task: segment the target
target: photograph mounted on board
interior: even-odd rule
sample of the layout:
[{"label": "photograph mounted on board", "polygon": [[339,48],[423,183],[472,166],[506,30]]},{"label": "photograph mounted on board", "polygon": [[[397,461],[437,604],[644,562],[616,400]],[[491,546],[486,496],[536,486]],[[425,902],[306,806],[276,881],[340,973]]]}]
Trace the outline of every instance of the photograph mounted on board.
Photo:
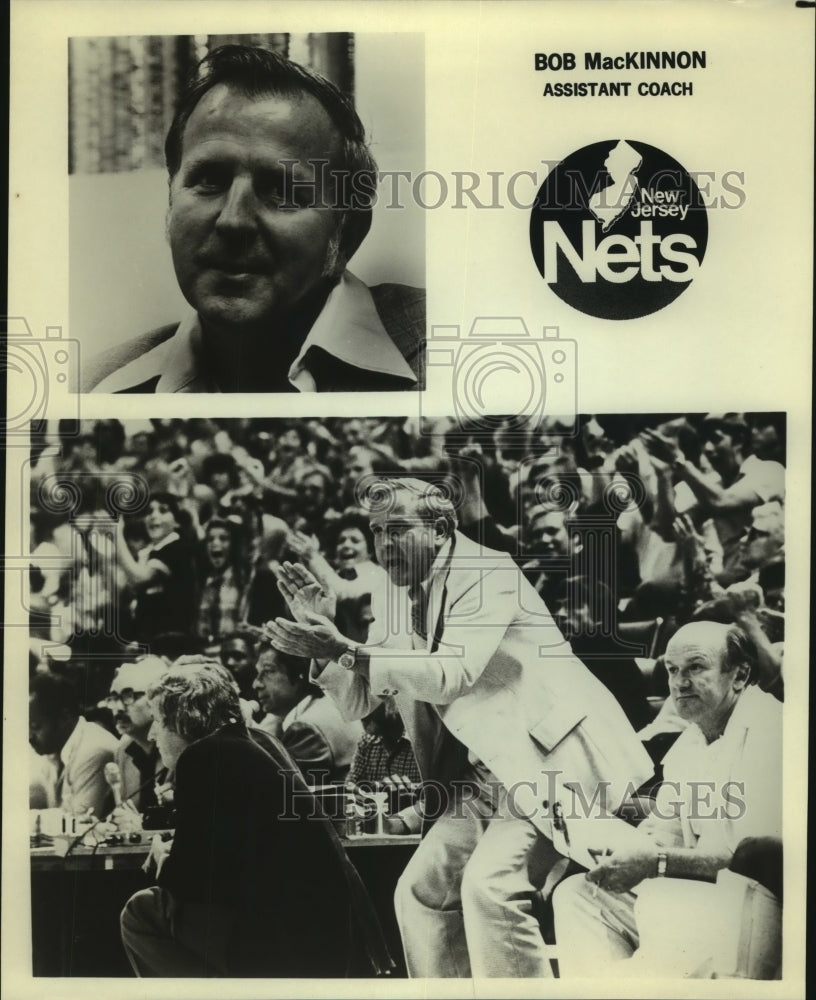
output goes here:
[{"label": "photograph mounted on board", "polygon": [[416,176],[424,169],[424,37],[420,34],[334,33],[297,34],[81,37],[69,38],[69,155],[70,325],[82,353],[77,390],[104,393],[399,391],[424,389],[425,317],[425,235],[422,208],[377,195],[383,177]]}]

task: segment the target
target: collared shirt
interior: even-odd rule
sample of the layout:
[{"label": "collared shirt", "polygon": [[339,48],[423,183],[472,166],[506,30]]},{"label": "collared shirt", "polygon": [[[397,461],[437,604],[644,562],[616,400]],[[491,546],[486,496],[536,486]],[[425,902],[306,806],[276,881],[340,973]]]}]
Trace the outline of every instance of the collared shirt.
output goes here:
[{"label": "collared shirt", "polygon": [[215,573],[207,577],[201,594],[198,615],[198,633],[200,638],[209,643],[214,643],[236,630],[242,618],[243,607],[246,588],[240,585],[234,567],[228,566],[223,573]]},{"label": "collared shirt", "polygon": [[[412,604],[412,630],[416,636],[413,640],[414,648],[419,648],[427,639],[426,629],[429,620],[428,615],[429,611],[436,617],[439,608],[432,607],[435,598],[439,598],[441,575],[448,563],[453,549],[453,539],[449,537],[436,554],[427,577],[420,583],[418,588],[409,594]],[[415,610],[418,604],[420,610]],[[421,627],[417,631],[418,623]]]},{"label": "collared shirt", "polygon": [[[437,603],[441,600],[441,592],[445,579],[445,572],[453,555],[454,541],[450,537],[437,553],[427,578],[421,583],[419,588],[424,606],[424,619],[427,626],[435,625],[436,618],[440,610]],[[467,767],[462,778],[473,783],[477,787],[480,798],[491,805],[494,809],[498,806],[501,784],[494,774],[471,750],[467,751]],[[415,638],[413,642],[414,648],[420,648],[422,644]],[[433,706],[437,714],[439,709]]]},{"label": "collared shirt", "polygon": [[355,784],[366,783],[377,783],[393,775],[406,776],[410,781],[418,783],[422,780],[410,741],[405,735],[401,736],[393,746],[389,747],[380,735],[365,733],[358,743],[347,780]]},{"label": "collared shirt", "polygon": [[80,814],[92,807],[98,819],[102,816],[109,799],[109,789],[104,777],[104,764],[113,760],[117,739],[99,726],[80,716],[74,728],[59,753],[43,757],[41,768],[37,777],[45,792],[46,803],[49,808],[62,808],[65,812]]},{"label": "collared shirt", "polygon": [[752,685],[742,692],[721,736],[709,744],[697,724],[689,724],[663,758],[664,782],[658,791],[654,813],[640,827],[645,832],[651,831],[661,843],[673,838],[675,845],[695,848],[710,854],[733,853],[741,839],[748,836],[781,836],[782,802],[782,706],[775,698]]},{"label": "collared shirt", "polygon": [[149,560],[154,554],[180,538],[180,536],[177,531],[172,531],[159,541],[142,550],[145,553],[144,558]]},{"label": "collared shirt", "polygon": [[71,812],[73,803],[74,791],[68,773],[74,757],[82,740],[84,731],[88,724],[84,717],[80,716],[71,734],[60,752],[59,757],[57,793],[60,800],[54,804],[61,804],[66,811]]},{"label": "collared shirt", "polygon": [[[131,758],[139,774],[139,789],[138,798],[134,803],[142,813],[157,804],[155,789],[161,764],[159,751],[155,744],[151,743],[151,749],[147,752],[133,739],[123,751]],[[126,797],[135,798],[135,792]]]},{"label": "collared shirt", "polygon": [[[288,372],[288,381],[297,392],[312,392],[318,389],[313,372],[321,356],[326,355],[343,365],[414,384],[418,380],[382,324],[370,292],[364,283],[347,270],[332,290]],[[191,310],[180,324],[174,335],[103,379],[95,388],[96,392],[117,392],[132,391],[143,383],[155,381],[155,385],[146,392],[220,392],[214,373],[204,370],[202,332],[197,314]]]}]

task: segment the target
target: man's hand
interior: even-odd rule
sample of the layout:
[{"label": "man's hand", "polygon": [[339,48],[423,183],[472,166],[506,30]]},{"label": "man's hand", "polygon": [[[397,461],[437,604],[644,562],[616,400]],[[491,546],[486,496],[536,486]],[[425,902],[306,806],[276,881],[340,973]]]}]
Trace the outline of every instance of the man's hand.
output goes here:
[{"label": "man's hand", "polygon": [[333,621],[336,611],[337,596],[328,588],[322,585],[312,573],[301,565],[284,562],[277,572],[279,589],[296,620],[307,624],[310,615],[324,617]]},{"label": "man's hand", "polygon": [[265,624],[262,631],[276,650],[292,655],[320,660],[335,660],[351,646],[350,641],[344,638],[334,624],[325,616],[308,613],[304,622],[292,622],[282,618],[278,618]]},{"label": "man's hand", "polygon": [[677,544],[690,554],[698,558],[703,563],[707,562],[703,537],[697,531],[689,513],[684,513],[675,518],[672,523],[672,527]]},{"label": "man's hand", "polygon": [[419,786],[411,782],[410,778],[407,775],[393,774],[382,779],[380,783],[382,787],[390,792],[415,794]]},{"label": "man's hand", "polygon": [[586,878],[605,890],[617,892],[626,892],[645,879],[656,875],[657,865],[657,846],[647,844],[642,847],[612,850],[608,855],[599,851],[600,859],[597,867],[587,872]]},{"label": "man's hand", "polygon": [[161,806],[172,806],[174,803],[174,786],[171,780],[161,784],[157,781],[154,787],[157,803]]},{"label": "man's hand", "polygon": [[108,818],[108,822],[112,823],[116,827],[116,831],[120,833],[129,833],[143,830],[142,821],[142,816],[130,800],[126,800],[122,805],[115,808]]},{"label": "man's hand", "polygon": [[297,530],[291,531],[287,534],[286,543],[289,550],[298,558],[308,563],[313,556],[319,552],[319,543],[313,536],[307,535],[304,531]]},{"label": "man's hand", "polygon": [[669,465],[685,460],[684,454],[675,440],[654,430],[646,429],[639,436],[652,457]]},{"label": "man's hand", "polygon": [[161,835],[157,834],[153,836],[149,853],[141,868],[144,872],[149,874],[151,866],[155,864],[155,877],[158,878],[172,847],[173,840],[162,840]]},{"label": "man's hand", "polygon": [[725,592],[726,599],[735,616],[756,613],[763,603],[764,597],[761,587],[756,583],[749,581],[740,581],[729,586]]}]

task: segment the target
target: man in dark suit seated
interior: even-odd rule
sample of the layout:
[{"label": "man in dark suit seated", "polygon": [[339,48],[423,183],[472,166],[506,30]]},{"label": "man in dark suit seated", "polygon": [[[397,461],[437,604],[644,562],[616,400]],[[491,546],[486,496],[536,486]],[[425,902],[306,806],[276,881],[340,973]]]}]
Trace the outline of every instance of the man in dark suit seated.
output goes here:
[{"label": "man in dark suit seated", "polygon": [[289,392],[424,389],[425,304],[422,290],[389,283],[369,288],[346,268],[370,229],[378,168],[369,150],[363,126],[351,103],[333,84],[270,50],[227,44],[203,59],[200,73],[183,96],[164,145],[171,187],[167,229],[177,280],[193,311],[183,320],[108,350],[84,368],[82,392]]},{"label": "man in dark suit seated", "polygon": [[176,830],[172,843],[154,848],[158,885],[131,896],[121,915],[122,941],[137,976],[343,976],[349,956],[350,894],[347,872],[313,801],[285,765],[285,751],[275,758],[251,740],[243,723],[237,695],[227,674],[218,664],[206,663],[173,668],[148,692],[155,720],[152,733],[164,763],[175,775]]}]

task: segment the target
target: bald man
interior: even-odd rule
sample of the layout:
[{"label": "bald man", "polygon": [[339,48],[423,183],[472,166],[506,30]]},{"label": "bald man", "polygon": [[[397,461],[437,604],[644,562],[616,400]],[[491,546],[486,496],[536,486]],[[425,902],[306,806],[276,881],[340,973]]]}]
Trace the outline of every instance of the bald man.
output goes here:
[{"label": "bald man", "polygon": [[[781,764],[782,708],[778,701],[755,686],[756,650],[739,628],[712,622],[695,622],[682,627],[669,642],[665,656],[671,696],[678,714],[689,723],[663,761],[664,777],[651,813],[640,826],[630,848],[612,850],[604,861],[584,875],[573,876],[558,887],[554,896],[556,937],[561,977],[635,974],[640,963],[625,964],[643,943],[640,936],[662,925],[678,963],[668,973],[689,974],[694,970],[681,968],[684,961],[698,962],[700,952],[679,943],[686,930],[715,957],[725,931],[710,919],[721,897],[708,894],[721,871],[728,868],[738,844],[746,837],[781,837]],[[671,880],[698,880],[680,886]]]}]

